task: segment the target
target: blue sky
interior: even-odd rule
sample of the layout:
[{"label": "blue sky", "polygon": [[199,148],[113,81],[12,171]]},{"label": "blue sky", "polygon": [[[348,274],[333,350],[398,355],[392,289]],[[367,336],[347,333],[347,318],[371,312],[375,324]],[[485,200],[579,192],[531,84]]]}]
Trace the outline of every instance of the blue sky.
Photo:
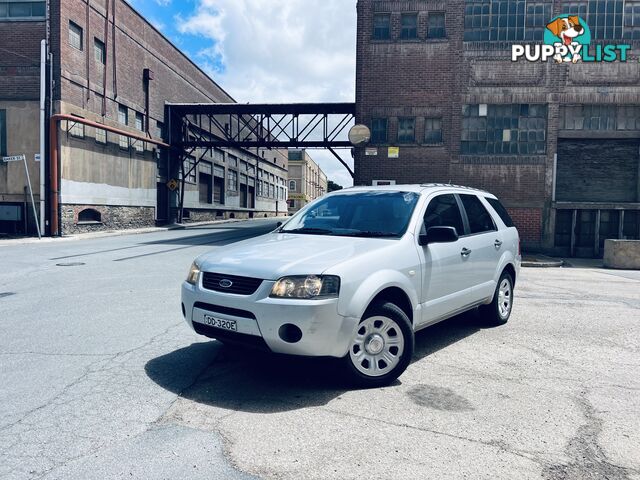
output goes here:
[{"label": "blue sky", "polygon": [[[260,102],[271,103],[294,102],[352,102],[355,98],[355,72],[356,0],[133,0],[129,0],[132,5],[239,102]],[[331,179],[343,185],[351,185],[351,179],[344,169],[327,151],[310,152]],[[341,154],[347,162],[353,164],[349,151]]]}]

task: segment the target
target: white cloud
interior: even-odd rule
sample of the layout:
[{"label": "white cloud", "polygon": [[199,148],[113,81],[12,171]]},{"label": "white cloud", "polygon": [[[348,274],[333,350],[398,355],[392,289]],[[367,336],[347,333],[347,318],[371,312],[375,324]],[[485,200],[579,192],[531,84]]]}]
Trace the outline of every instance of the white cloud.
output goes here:
[{"label": "white cloud", "polygon": [[[211,43],[197,54],[208,73],[239,102],[261,102],[270,103],[293,102],[353,102],[355,97],[356,0],[324,0],[320,2],[305,0],[198,0],[196,9],[192,15],[176,18],[178,29],[181,33],[202,36]],[[309,152],[321,165],[331,179],[344,185],[352,184],[350,176],[328,151]],[[352,160],[348,151],[342,151],[342,156],[352,165]]]}]

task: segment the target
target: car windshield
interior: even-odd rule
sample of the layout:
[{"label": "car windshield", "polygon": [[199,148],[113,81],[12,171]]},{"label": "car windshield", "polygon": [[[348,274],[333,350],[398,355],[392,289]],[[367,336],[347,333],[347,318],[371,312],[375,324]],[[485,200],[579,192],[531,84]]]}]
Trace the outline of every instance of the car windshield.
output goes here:
[{"label": "car windshield", "polygon": [[400,237],[405,233],[420,194],[412,192],[392,191],[365,191],[336,194],[320,199],[301,211],[281,228],[279,232],[305,234],[389,238]]}]

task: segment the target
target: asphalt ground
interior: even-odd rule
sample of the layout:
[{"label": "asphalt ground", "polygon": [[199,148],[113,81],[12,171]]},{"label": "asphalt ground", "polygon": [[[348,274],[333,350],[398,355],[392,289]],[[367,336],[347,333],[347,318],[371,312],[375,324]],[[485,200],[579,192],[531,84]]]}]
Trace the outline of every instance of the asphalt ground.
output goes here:
[{"label": "asphalt ground", "polygon": [[640,479],[640,272],[583,268],[523,269],[517,281],[514,312],[507,326],[486,328],[475,314],[464,314],[418,333],[414,362],[395,384],[382,389],[352,390],[338,380],[336,361],[275,356],[227,347],[192,333],[182,319],[178,290],[192,259],[203,252],[274,229],[271,219],[181,230],[73,241],[0,246],[0,479],[171,479],[175,478],[374,479],[474,478],[508,479]]}]

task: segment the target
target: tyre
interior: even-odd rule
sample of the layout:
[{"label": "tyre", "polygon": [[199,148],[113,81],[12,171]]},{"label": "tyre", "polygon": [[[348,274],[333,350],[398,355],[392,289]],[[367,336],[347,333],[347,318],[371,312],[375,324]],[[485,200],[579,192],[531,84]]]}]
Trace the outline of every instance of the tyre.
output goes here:
[{"label": "tyre", "polygon": [[409,365],[414,351],[414,335],[410,320],[404,312],[394,304],[389,302],[377,304],[368,309],[360,323],[356,332],[350,343],[349,351],[343,360],[349,382],[358,386],[367,388],[387,385],[400,376]]},{"label": "tyre", "polygon": [[493,325],[502,325],[508,322],[513,306],[513,299],[514,283],[511,274],[507,272],[503,272],[498,282],[492,302],[487,305],[481,306],[479,312],[482,319],[486,324]]}]

